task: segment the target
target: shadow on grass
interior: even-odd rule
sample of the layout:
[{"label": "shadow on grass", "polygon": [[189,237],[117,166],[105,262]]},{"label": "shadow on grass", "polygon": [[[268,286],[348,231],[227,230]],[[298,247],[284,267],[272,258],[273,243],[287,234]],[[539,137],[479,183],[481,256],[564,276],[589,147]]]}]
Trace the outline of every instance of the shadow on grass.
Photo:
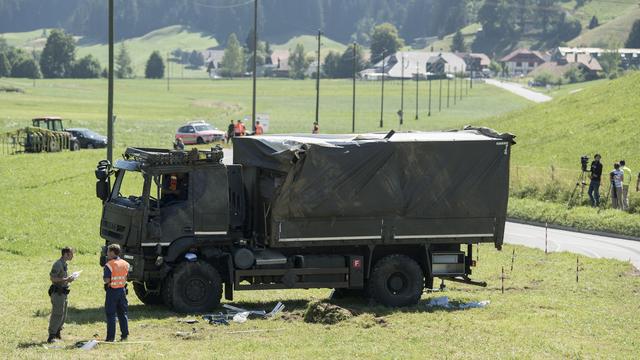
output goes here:
[{"label": "shadow on grass", "polygon": [[[105,314],[104,307],[92,308],[84,308],[80,309],[70,306],[68,310],[66,323],[82,325],[83,324],[89,324],[105,322]],[[162,319],[176,316],[176,313],[172,312],[165,307],[161,306],[143,305],[130,305],[128,308],[128,316],[130,320],[153,319]]]}]

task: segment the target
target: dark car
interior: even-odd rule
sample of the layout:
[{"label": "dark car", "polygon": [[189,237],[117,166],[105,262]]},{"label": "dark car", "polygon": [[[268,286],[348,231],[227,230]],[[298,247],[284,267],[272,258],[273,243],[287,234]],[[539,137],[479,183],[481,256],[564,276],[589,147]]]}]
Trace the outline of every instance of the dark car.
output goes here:
[{"label": "dark car", "polygon": [[78,141],[81,148],[93,149],[94,148],[103,148],[107,146],[107,137],[99,134],[91,130],[84,128],[74,128],[70,129],[66,129],[66,131],[71,133]]}]

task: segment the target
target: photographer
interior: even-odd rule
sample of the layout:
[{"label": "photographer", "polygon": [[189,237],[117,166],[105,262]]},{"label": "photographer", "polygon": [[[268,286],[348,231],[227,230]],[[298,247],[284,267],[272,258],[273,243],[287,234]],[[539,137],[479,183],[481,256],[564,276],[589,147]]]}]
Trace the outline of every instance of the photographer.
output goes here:
[{"label": "photographer", "polygon": [[620,165],[624,175],[624,180],[622,186],[623,187],[622,192],[622,205],[623,205],[622,209],[626,212],[629,208],[629,200],[628,198],[629,188],[631,184],[632,172],[630,168],[626,166],[625,160],[621,160]]},{"label": "photographer", "polygon": [[611,187],[611,191],[612,207],[615,209],[623,209],[623,201],[622,196],[623,188],[624,174],[620,167],[620,163],[614,163],[614,170],[610,174]]},{"label": "photographer", "polygon": [[602,171],[603,167],[600,161],[601,159],[601,155],[597,153],[594,157],[594,161],[592,161],[590,168],[590,183],[588,193],[591,203],[593,207],[598,207],[600,204],[600,197],[599,190],[601,181]]}]

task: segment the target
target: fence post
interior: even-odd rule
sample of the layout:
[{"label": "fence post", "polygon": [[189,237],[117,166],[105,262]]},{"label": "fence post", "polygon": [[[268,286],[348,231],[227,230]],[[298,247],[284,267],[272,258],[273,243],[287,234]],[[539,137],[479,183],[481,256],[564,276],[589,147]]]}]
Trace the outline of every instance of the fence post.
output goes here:
[{"label": "fence post", "polygon": [[501,291],[503,295],[504,293],[504,277],[505,279],[504,270],[504,266],[502,266],[501,279]]}]

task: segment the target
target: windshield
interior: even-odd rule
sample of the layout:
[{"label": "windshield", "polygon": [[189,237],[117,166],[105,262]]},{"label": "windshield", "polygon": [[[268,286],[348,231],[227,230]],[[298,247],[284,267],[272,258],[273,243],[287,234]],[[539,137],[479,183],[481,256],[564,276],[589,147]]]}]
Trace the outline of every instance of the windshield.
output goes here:
[{"label": "windshield", "polygon": [[197,131],[201,131],[216,130],[216,128],[210,125],[196,125],[195,127]]},{"label": "windshield", "polygon": [[83,130],[82,133],[86,138],[97,138],[101,137],[101,135],[90,130],[86,129],[87,130]]},{"label": "windshield", "polygon": [[135,171],[118,170],[112,192],[111,196],[111,200],[125,206],[136,207],[141,203],[145,179],[141,172]]}]

